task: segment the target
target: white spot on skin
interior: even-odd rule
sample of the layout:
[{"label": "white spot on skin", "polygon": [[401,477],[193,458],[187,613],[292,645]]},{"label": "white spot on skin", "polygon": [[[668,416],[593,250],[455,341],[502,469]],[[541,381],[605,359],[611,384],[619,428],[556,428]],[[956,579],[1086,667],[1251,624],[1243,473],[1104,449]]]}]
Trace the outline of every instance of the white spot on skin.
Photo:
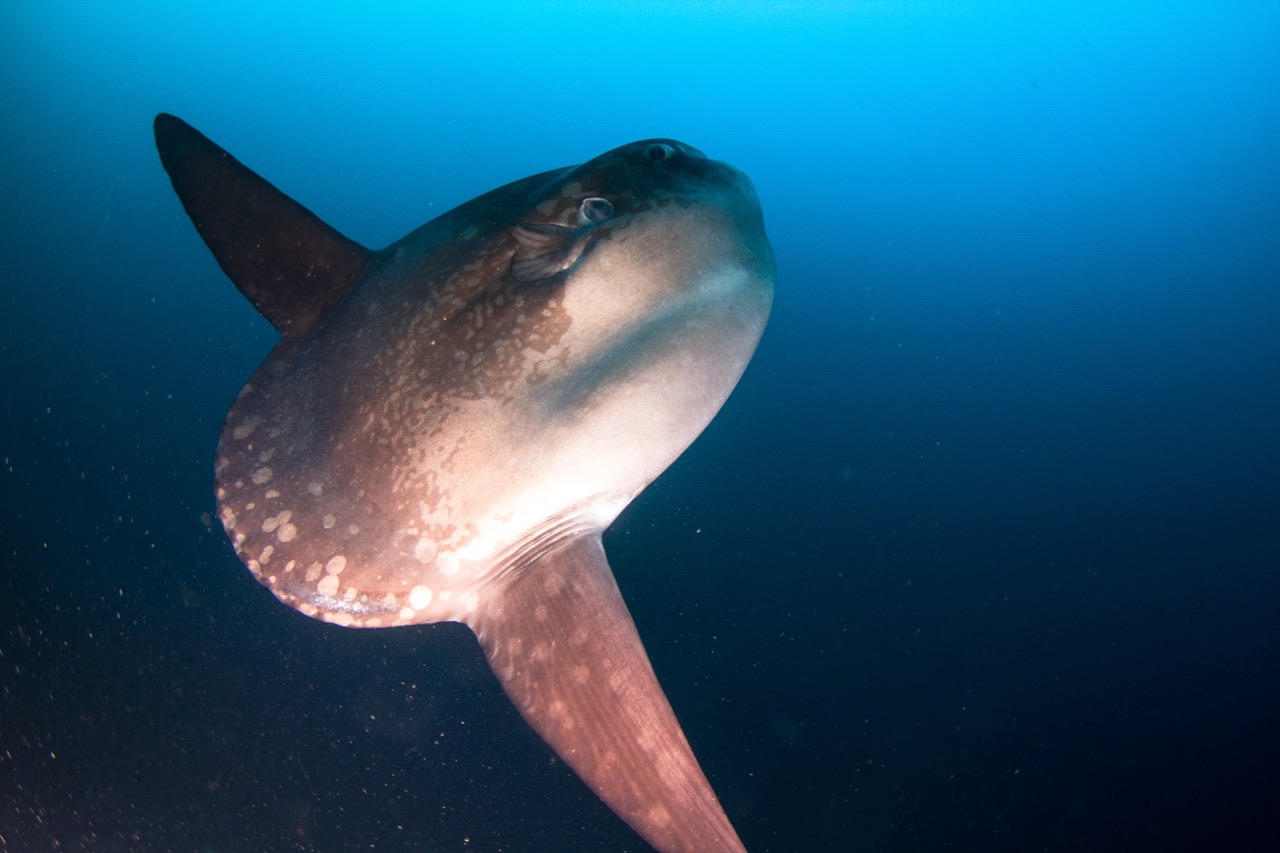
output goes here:
[{"label": "white spot on skin", "polygon": [[266,545],[259,556],[259,562],[264,565],[269,563],[271,556],[274,551],[274,545]]},{"label": "white spot on skin", "polygon": [[344,555],[337,555],[329,560],[325,567],[325,571],[331,575],[339,575],[346,567],[347,561]]},{"label": "white spot on skin", "polygon": [[343,596],[346,600],[351,601],[355,599],[358,594],[358,591],[356,587],[349,587],[344,591]]},{"label": "white spot on skin", "polygon": [[323,492],[323,485],[318,482],[311,482],[307,488],[309,493],[314,496],[320,496]]},{"label": "white spot on skin", "polygon": [[281,495],[277,490],[271,489],[264,494],[267,499],[273,499],[277,498]]},{"label": "white spot on skin", "polygon": [[659,829],[663,829],[670,825],[671,819],[669,812],[664,808],[660,806],[653,806],[649,811],[647,816],[650,823]]},{"label": "white spot on skin", "polygon": [[414,555],[415,559],[424,564],[429,564],[436,559],[436,552],[433,543],[429,538],[424,536],[420,538],[415,545],[414,550]]},{"label": "white spot on skin", "polygon": [[465,613],[474,613],[478,606],[478,594],[473,591],[469,591],[460,595],[459,602],[462,609]]},{"label": "white spot on skin", "polygon": [[585,685],[590,678],[590,671],[587,666],[579,665],[572,668],[572,677],[575,683],[579,685]]},{"label": "white spot on skin", "polygon": [[277,532],[277,537],[281,543],[286,543],[292,541],[297,536],[297,529],[295,525],[286,522],[281,524]]},{"label": "white spot on skin", "polygon": [[252,475],[252,481],[257,485],[262,485],[270,481],[273,475],[273,470],[269,467],[263,467],[255,471]]},{"label": "white spot on skin", "polygon": [[415,611],[408,607],[403,607],[399,613],[399,619],[406,621],[410,621],[414,619],[416,615]]},{"label": "white spot on skin", "polygon": [[333,574],[326,574],[319,582],[316,588],[318,593],[327,596],[333,596],[337,592],[339,585],[339,578]]},{"label": "white spot on skin", "polygon": [[336,518],[332,514],[328,514],[323,517],[322,522],[323,528],[327,530],[333,528],[336,523]]},{"label": "white spot on skin", "polygon": [[456,575],[459,570],[459,561],[456,554],[447,552],[438,556],[437,561],[438,568],[442,574],[449,576]]},{"label": "white spot on skin", "polygon": [[319,562],[315,562],[308,566],[305,576],[305,580],[308,582],[314,582],[319,578],[323,571],[323,567]]},{"label": "white spot on skin", "polygon": [[275,516],[269,517],[263,521],[261,530],[265,533],[272,533],[279,527],[289,522],[292,515],[291,511],[285,510]]},{"label": "white spot on skin", "polygon": [[537,621],[542,622],[547,620],[549,612],[546,606],[541,604],[537,604],[534,609],[534,616]]},{"label": "white spot on skin", "polygon": [[409,606],[415,610],[419,610],[424,609],[429,606],[432,600],[432,593],[431,589],[424,585],[418,585],[411,590],[409,596]]},{"label": "white spot on skin", "polygon": [[242,440],[250,436],[260,424],[262,419],[256,416],[251,416],[234,429],[233,434],[234,439],[238,440]]}]

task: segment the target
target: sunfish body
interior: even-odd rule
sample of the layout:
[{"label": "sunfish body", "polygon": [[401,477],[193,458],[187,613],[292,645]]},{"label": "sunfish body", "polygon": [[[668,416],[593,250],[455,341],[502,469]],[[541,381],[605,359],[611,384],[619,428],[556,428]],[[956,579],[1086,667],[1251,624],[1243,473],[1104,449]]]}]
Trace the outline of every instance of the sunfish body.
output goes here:
[{"label": "sunfish body", "polygon": [[162,113],[154,123],[160,157],[187,212],[227,275],[283,336],[233,405],[224,424],[216,460],[218,515],[241,560],[280,600],[308,615],[350,627],[386,627],[456,620],[471,626],[501,684],[529,723],[606,803],[659,851],[710,853],[744,850],[699,767],[653,672],[602,550],[601,532],[707,425],[739,379],[764,328],[772,298],[775,267],[755,192],[744,174],[674,140],[647,140],[618,148],[578,167],[546,172],[491,191],[444,214],[381,251],[370,251],[342,236],[181,120]]}]

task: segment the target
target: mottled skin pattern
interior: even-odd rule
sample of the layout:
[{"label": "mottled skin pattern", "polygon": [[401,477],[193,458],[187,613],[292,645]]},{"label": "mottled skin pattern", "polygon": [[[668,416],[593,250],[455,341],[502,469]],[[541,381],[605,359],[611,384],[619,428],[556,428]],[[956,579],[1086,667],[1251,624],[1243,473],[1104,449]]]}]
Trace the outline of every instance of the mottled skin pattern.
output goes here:
[{"label": "mottled skin pattern", "polygon": [[[732,168],[685,153],[688,164],[646,161],[646,142],[619,149],[575,170],[539,176],[476,200],[384,250],[371,274],[317,333],[297,342],[285,340],[244,390],[228,415],[217,457],[219,512],[241,558],[283,601],[309,614],[344,624],[375,626],[469,619],[487,584],[520,560],[522,550],[553,532],[601,529],[704,428],[742,371],[763,325],[771,292],[760,284],[771,261],[756,209],[737,210],[750,185]],[[546,281],[518,282],[508,274],[516,244],[509,226],[529,221],[574,226],[582,198],[608,197],[616,211],[572,270]],[[741,240],[744,225],[758,231],[757,246]]]},{"label": "mottled skin pattern", "polygon": [[162,115],[156,121],[157,144],[178,195],[225,271],[282,334],[281,342],[237,398],[224,425],[216,462],[219,516],[240,558],[282,601],[309,615],[346,626],[371,628],[459,620],[474,629],[495,674],[524,717],[609,806],[662,853],[740,853],[744,848],[711,790],[654,675],[604,555],[600,534],[624,506],[695,439],[734,388],[763,330],[773,293],[773,261],[754,190],[741,172],[670,139],[632,143],[580,166],[527,178],[474,199],[379,252],[370,252],[338,234],[180,120]]}]

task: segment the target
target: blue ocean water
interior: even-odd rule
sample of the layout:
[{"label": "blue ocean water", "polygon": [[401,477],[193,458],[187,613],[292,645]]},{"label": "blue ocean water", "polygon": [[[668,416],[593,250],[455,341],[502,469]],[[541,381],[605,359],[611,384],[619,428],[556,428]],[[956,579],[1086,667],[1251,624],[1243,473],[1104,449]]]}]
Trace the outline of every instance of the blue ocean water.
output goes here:
[{"label": "blue ocean water", "polygon": [[522,722],[464,627],[354,632],[313,622],[281,606],[246,573],[212,520],[212,454],[227,405],[273,344],[275,334],[224,278],[182,211],[154,154],[150,120],[160,110],[180,115],[353,239],[377,248],[484,190],[645,137],[673,136],[741,167],[756,181],[779,268],[771,326],[737,391],[704,436],[620,518],[607,539],[611,561],[659,676],[728,814],[751,851],[1271,850],[1280,840],[1274,809],[1280,782],[1280,546],[1280,157],[1280,7],[1263,3],[742,3],[216,4],[10,2],[0,8],[0,256],[4,261],[0,389],[0,849],[127,851],[646,851]]}]

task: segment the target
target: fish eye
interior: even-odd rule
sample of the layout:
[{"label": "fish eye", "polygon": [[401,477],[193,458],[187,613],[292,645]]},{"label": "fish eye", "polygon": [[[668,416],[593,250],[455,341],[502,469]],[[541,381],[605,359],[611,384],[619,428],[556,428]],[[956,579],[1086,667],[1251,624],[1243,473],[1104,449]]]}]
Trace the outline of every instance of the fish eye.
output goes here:
[{"label": "fish eye", "polygon": [[582,200],[579,211],[579,218],[582,224],[591,224],[603,221],[613,216],[615,211],[614,206],[607,199],[599,197],[589,197]]},{"label": "fish eye", "polygon": [[676,153],[675,149],[671,146],[664,143],[652,143],[645,149],[645,154],[649,159],[660,162],[672,159]]}]

